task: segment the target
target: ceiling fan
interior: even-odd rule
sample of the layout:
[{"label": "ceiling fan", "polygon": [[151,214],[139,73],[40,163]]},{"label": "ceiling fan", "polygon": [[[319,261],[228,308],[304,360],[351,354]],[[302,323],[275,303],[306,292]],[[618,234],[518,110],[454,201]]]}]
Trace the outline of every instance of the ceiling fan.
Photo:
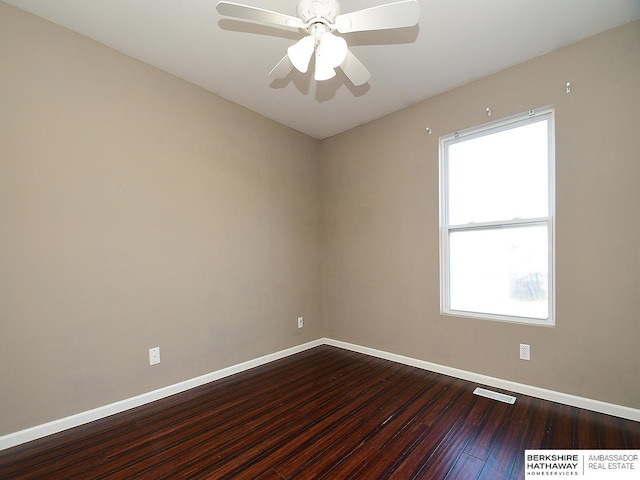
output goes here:
[{"label": "ceiling fan", "polygon": [[370,73],[348,48],[346,40],[332,32],[343,34],[353,32],[411,27],[417,24],[420,13],[418,0],[403,0],[343,14],[338,0],[300,0],[297,6],[297,17],[238,3],[223,1],[218,2],[217,7],[218,12],[223,15],[288,28],[296,28],[308,32],[306,36],[288,48],[287,53],[269,73],[270,78],[279,79],[286,77],[294,68],[303,73],[307,72],[312,57],[315,52],[315,65],[314,80],[319,81],[326,80],[334,77],[339,66],[352,83],[357,86],[364,85],[370,78]]}]

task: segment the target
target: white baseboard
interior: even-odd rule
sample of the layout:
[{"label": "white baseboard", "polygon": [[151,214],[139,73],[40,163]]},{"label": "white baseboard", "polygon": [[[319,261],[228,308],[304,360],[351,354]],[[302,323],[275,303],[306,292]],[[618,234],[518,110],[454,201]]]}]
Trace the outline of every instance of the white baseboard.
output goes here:
[{"label": "white baseboard", "polygon": [[6,435],[0,437],[0,451],[18,445],[81,425],[158,400],[258,366],[322,345],[329,345],[361,353],[477,383],[560,403],[636,421],[640,421],[640,410],[527,385],[441,365],[417,359],[327,338],[323,338],[293,347],[165,387],[120,401],[67,417]]},{"label": "white baseboard", "polygon": [[246,370],[325,344],[323,338],[313,341],[254,359],[165,387],[130,398],[33,427],[9,434],[0,437],[0,451],[15,446],[78,426],[164,398]]},{"label": "white baseboard", "polygon": [[334,346],[423,369],[477,383],[563,404],[640,422],[640,410],[633,408],[609,403],[528,385],[458,369],[387,352],[331,339],[323,339],[324,344]]}]

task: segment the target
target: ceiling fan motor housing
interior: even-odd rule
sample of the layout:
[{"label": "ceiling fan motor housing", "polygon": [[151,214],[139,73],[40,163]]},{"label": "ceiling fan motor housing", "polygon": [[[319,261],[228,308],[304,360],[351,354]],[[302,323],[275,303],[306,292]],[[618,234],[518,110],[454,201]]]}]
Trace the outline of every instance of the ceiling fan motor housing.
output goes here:
[{"label": "ceiling fan motor housing", "polygon": [[341,10],[340,3],[336,0],[300,0],[297,6],[297,14],[305,23],[312,22],[316,19],[318,23],[331,24],[333,23],[336,16],[340,14]]}]

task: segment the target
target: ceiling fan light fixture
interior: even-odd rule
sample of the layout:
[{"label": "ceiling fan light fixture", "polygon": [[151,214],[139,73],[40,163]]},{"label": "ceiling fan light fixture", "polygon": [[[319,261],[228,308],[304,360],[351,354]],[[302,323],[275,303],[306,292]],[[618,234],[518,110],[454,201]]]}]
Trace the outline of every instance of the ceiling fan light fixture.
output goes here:
[{"label": "ceiling fan light fixture", "polygon": [[314,39],[310,36],[306,36],[291,46],[287,50],[290,61],[295,68],[302,73],[306,73],[315,48]]},{"label": "ceiling fan light fixture", "polygon": [[269,76],[278,79],[285,78],[294,68],[302,73],[307,73],[312,54],[316,54],[314,78],[317,82],[335,77],[335,68],[341,68],[347,78],[356,86],[364,85],[370,78],[370,74],[365,67],[348,48],[345,39],[333,35],[333,30],[343,34],[347,33],[401,28],[415,26],[418,22],[420,14],[420,6],[418,0],[394,0],[389,3],[342,14],[339,0],[299,0],[296,9],[297,17],[253,6],[222,0],[217,3],[216,8],[221,15],[287,28],[296,27],[300,30],[306,30],[308,35],[289,48],[286,55],[270,72]]}]

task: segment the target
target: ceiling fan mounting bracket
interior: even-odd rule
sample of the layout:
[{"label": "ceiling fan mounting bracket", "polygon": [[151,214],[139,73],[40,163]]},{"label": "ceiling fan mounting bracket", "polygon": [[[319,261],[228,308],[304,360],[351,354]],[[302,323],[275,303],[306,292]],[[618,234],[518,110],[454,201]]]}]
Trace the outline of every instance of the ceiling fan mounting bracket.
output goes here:
[{"label": "ceiling fan mounting bracket", "polygon": [[310,25],[321,23],[327,26],[329,26],[334,23],[334,18],[341,13],[341,8],[340,3],[336,0],[300,0],[297,6],[297,14],[304,22]]}]

